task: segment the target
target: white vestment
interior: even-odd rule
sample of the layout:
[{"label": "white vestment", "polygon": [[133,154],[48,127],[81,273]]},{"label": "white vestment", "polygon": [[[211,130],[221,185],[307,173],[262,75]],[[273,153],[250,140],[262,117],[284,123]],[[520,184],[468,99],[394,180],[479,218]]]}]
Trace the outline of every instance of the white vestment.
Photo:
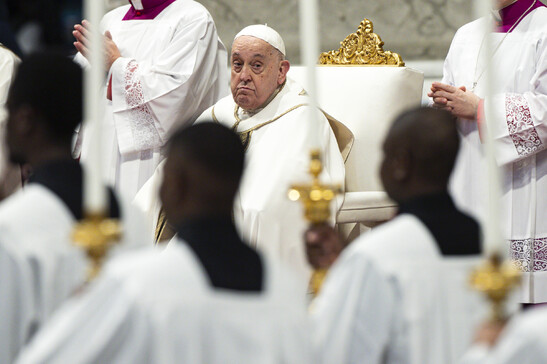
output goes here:
[{"label": "white vestment", "polygon": [[[502,174],[502,203],[500,224],[506,239],[510,241],[512,257],[525,272],[522,294],[522,302],[547,302],[547,153],[545,149],[547,142],[547,27],[547,9],[542,7],[532,11],[519,23],[511,33],[495,33],[491,35],[494,49],[500,44],[492,58],[493,82],[494,96],[485,100],[485,108],[493,114],[491,133],[495,140],[495,154]],[[451,191],[456,204],[463,210],[484,222],[486,217],[487,195],[485,155],[480,140],[476,122],[459,119],[458,124],[461,135],[461,147],[451,182]],[[457,87],[464,86],[470,91],[478,78],[478,83],[474,92],[480,97],[485,97],[484,68],[479,55],[484,37],[483,24],[490,19],[483,18],[468,24],[459,29],[454,38],[445,62],[443,82]]]},{"label": "white vestment", "polygon": [[[334,134],[326,117],[318,110],[311,109],[309,98],[301,86],[288,78],[285,86],[267,106],[253,116],[240,111],[238,116],[241,120],[236,131],[241,133],[256,128],[251,134],[246,154],[246,165],[238,196],[235,202],[235,219],[244,240],[259,248],[278,257],[306,275],[310,273],[304,250],[303,237],[307,224],[303,217],[303,209],[300,202],[291,202],[287,197],[289,186],[296,183],[310,182],[311,178],[308,172],[310,161],[310,151],[312,144],[321,150],[324,168],[321,178],[326,183],[343,185],[345,178],[344,162]],[[231,95],[224,98],[201,115],[198,121],[214,120],[232,129],[236,122],[235,115],[236,105]],[[344,199],[338,198],[332,204],[333,221]],[[315,116],[315,122],[309,122],[310,113]],[[313,135],[317,137],[312,141]]]},{"label": "white vestment", "polygon": [[[31,183],[5,200],[0,205],[0,363],[11,363],[18,351],[30,338],[39,326],[45,322],[56,308],[77,289],[83,284],[88,263],[84,253],[78,248],[72,245],[71,235],[74,227],[75,219],[61,199],[47,188],[38,184]],[[142,217],[124,206],[120,206],[121,212],[126,214],[123,220],[131,223],[124,240],[124,247],[141,246],[145,243],[141,237],[148,235],[142,230]]]},{"label": "white vestment", "polygon": [[12,52],[0,44],[0,200],[10,194],[15,190],[20,187],[21,183],[20,167],[13,166],[8,163],[8,153],[5,146],[5,132],[7,116],[7,110],[5,110],[5,106],[7,99],[9,88],[15,73],[16,68],[21,60]]},{"label": "white vestment", "polygon": [[475,327],[483,317],[479,295],[471,290],[468,283],[469,272],[478,262],[478,256],[456,257],[443,257],[433,237],[422,222],[413,215],[404,214],[373,230],[352,243],[347,247],[329,272],[319,295],[312,304],[313,344],[319,363],[372,363],[452,364],[458,360],[471,342]]},{"label": "white vestment", "polygon": [[[108,183],[114,185],[117,192],[132,198],[143,184],[148,180],[162,158],[161,148],[175,129],[184,125],[189,126],[206,109],[228,93],[227,53],[217,34],[212,17],[202,5],[191,0],[178,0],[166,7],[155,19],[121,21],[131,5],[120,7],[106,14],[101,23],[102,32],[109,30],[122,56],[113,63],[106,80],[111,78],[112,102],[103,94],[106,105],[103,137],[105,174]],[[82,159],[85,163],[88,149],[93,147],[90,142],[93,138],[87,138],[83,129]],[[79,54],[76,59],[83,64],[88,62]]]},{"label": "white vestment", "polygon": [[263,259],[264,283],[262,292],[237,292],[212,288],[200,262],[191,249],[181,241],[176,241],[160,253],[156,250],[146,250],[120,257],[109,264],[99,279],[82,295],[73,299],[63,307],[22,354],[17,364],[60,363],[118,363],[150,363],[221,364],[269,363],[305,364],[310,363],[309,331],[305,299],[287,271],[269,258]]},{"label": "white vestment", "polygon": [[467,352],[460,362],[460,364],[536,364],[547,363],[547,318],[547,309],[543,307],[538,307],[525,312],[517,316],[512,318],[508,325],[502,333],[498,341],[493,348],[483,345],[475,345]]}]

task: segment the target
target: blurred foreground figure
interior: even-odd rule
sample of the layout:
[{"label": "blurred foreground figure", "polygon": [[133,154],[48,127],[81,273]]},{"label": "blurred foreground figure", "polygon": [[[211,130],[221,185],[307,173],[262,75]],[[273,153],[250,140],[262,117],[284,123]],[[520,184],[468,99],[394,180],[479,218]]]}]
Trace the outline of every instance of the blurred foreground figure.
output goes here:
[{"label": "blurred foreground figure", "polygon": [[[433,83],[429,96],[433,97],[434,107],[446,109],[456,116],[462,144],[451,183],[451,191],[457,205],[476,218],[485,219],[487,212],[488,191],[486,182],[486,162],[480,134],[486,127],[484,110],[489,110],[493,120],[488,120],[494,142],[496,160],[499,166],[502,179],[501,219],[499,223],[504,237],[508,242],[512,258],[524,273],[521,301],[525,303],[547,302],[547,150],[547,7],[539,0],[497,0],[495,14],[497,29],[493,34],[484,34],[485,25],[494,22],[493,17],[484,17],[463,26],[456,33],[446,59],[444,68],[443,83]],[[492,95],[486,98],[485,66],[482,53],[486,52],[485,40],[489,37],[494,51],[489,60],[494,76],[492,83]]]},{"label": "blurred foreground figure", "polygon": [[[171,133],[182,125],[190,126],[202,112],[228,93],[227,84],[226,51],[218,36],[214,22],[208,11],[200,4],[192,0],[130,0],[129,4],[113,10],[105,15],[100,26],[101,32],[105,34],[105,54],[108,85],[104,95],[105,107],[103,144],[107,154],[105,158],[105,174],[109,183],[113,184],[118,192],[132,198],[153,173],[158,164],[164,157],[160,152]],[[87,64],[88,50],[88,30],[91,25],[86,20],[75,26],[74,35],[76,39],[75,46],[79,53],[75,60],[82,64]],[[82,160],[85,161],[88,149],[92,147],[83,129]]]},{"label": "blurred foreground figure", "polygon": [[460,364],[532,364],[547,363],[547,332],[545,328],[547,327],[547,307],[538,307],[525,311],[521,314],[512,318],[507,327],[502,323],[487,323],[478,330],[474,345],[465,355]]},{"label": "blurred foreground figure", "polygon": [[[82,73],[80,68],[64,55],[48,53],[30,56],[21,64],[10,89],[7,104],[9,114],[6,132],[6,139],[10,160],[14,163],[29,164],[33,170],[27,186],[0,203],[0,363],[10,363],[19,349],[60,304],[65,299],[84,282],[87,261],[82,252],[71,243],[71,235],[75,222],[83,217],[82,198],[82,168],[71,156],[71,143],[74,127],[80,123],[82,115]],[[121,213],[115,198],[111,195],[110,216],[119,217]],[[140,241],[133,236],[132,245]]]},{"label": "blurred foreground figure", "polygon": [[125,256],[111,262],[89,291],[66,305],[21,356],[19,363],[184,363],[188,364],[253,363],[309,363],[309,329],[306,323],[307,315],[302,289],[295,284],[289,272],[267,256],[257,253],[239,238],[231,218],[232,206],[244,166],[244,152],[239,138],[226,128],[212,123],[203,123],[175,133],[169,142],[161,193],[165,213],[177,231],[177,237],[162,252],[152,249]]},{"label": "blurred foreground figure", "polygon": [[471,341],[474,327],[482,317],[479,296],[468,288],[467,278],[471,268],[479,262],[479,226],[474,220],[458,211],[447,192],[447,184],[458,149],[459,141],[454,121],[450,113],[432,109],[420,108],[403,113],[392,125],[383,145],[384,157],[381,168],[381,178],[386,191],[399,206],[399,213],[393,220],[364,235],[343,250],[339,238],[329,226],[319,226],[306,232],[306,246],[310,263],[316,268],[328,268],[334,262],[321,291],[312,305],[314,345],[320,363],[377,363],[452,364],[458,360]]},{"label": "blurred foreground figure", "polygon": [[21,61],[12,51],[4,46],[0,42],[0,201],[8,196],[16,190],[21,187],[22,179],[20,167],[17,165],[12,165],[9,161],[7,149],[5,143],[5,133],[7,113],[4,106],[6,101],[10,84],[15,74],[16,68]]}]

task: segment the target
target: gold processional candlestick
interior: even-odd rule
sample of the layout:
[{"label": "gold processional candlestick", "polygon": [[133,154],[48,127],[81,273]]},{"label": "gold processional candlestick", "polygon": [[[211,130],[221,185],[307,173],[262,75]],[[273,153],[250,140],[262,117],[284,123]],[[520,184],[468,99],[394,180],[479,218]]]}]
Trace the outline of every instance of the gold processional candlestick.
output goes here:
[{"label": "gold processional candlestick", "polygon": [[73,240],[75,245],[81,248],[85,251],[90,263],[87,274],[87,280],[91,282],[100,272],[105,258],[111,247],[121,239],[121,226],[119,220],[106,218],[106,214],[87,214],[86,218],[82,221],[78,222],[73,232]]},{"label": "gold processional candlestick", "polygon": [[495,322],[502,322],[506,321],[508,317],[505,306],[507,299],[514,288],[520,284],[521,276],[520,272],[511,261],[504,261],[499,254],[494,253],[489,257],[485,263],[472,272],[470,279],[472,287],[486,296],[491,305],[490,321]]},{"label": "gold processional candlestick", "polygon": [[[312,180],[311,184],[295,184],[290,187],[288,194],[289,199],[293,201],[301,201],[304,207],[304,214],[307,221],[313,226],[327,223],[330,218],[330,202],[339,194],[343,192],[341,184],[333,185],[328,185],[320,183],[319,176],[323,169],[320,153],[318,149],[311,150],[311,159],[309,171],[312,176]],[[327,271],[324,269],[318,269],[313,272],[310,283],[311,290],[314,296],[318,294]]]}]

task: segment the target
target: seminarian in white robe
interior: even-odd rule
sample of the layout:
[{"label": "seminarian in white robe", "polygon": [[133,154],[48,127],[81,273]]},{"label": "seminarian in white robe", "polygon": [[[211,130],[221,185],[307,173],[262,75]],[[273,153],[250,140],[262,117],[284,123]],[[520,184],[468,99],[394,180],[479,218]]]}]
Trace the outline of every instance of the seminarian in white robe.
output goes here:
[{"label": "seminarian in white robe", "polygon": [[547,362],[547,332],[544,327],[547,327],[547,310],[544,306],[528,310],[521,314],[512,318],[507,326],[501,334],[493,348],[483,344],[475,344],[465,355],[462,359],[459,364],[538,364]]},{"label": "seminarian in white robe", "polygon": [[[469,272],[479,263],[478,225],[456,211],[447,194],[415,200],[413,204],[401,209],[401,214],[391,221],[374,229],[349,245],[342,253],[330,270],[321,291],[311,306],[313,330],[313,343],[318,363],[425,364],[455,364],[471,343],[474,331],[483,318],[486,310],[478,293],[472,291],[468,283]],[[446,229],[446,221],[454,220],[454,225]]]},{"label": "seminarian in white robe", "polygon": [[223,289],[216,289],[212,286],[200,261],[193,250],[183,241],[174,239],[163,252],[151,249],[122,256],[108,264],[100,278],[89,287],[89,291],[74,298],[64,306],[22,354],[18,360],[19,364],[60,363],[182,363],[189,364],[262,363],[267,364],[287,363],[310,364],[309,330],[304,296],[298,294],[301,290],[285,269],[268,257],[263,257],[264,284],[262,292],[239,292]]},{"label": "seminarian in white robe", "polygon": [[[492,58],[492,68],[497,76],[493,78],[494,95],[484,101],[484,108],[493,115],[490,132],[495,140],[495,155],[502,173],[502,194],[501,225],[505,237],[510,243],[511,256],[525,273],[521,300],[528,303],[547,302],[547,153],[545,149],[547,142],[547,27],[547,8],[538,1],[534,4],[534,0],[519,0],[502,11],[502,21],[505,15],[517,11],[509,20],[514,23],[509,29],[491,34],[493,49],[497,49]],[[461,149],[451,183],[451,189],[457,205],[480,220],[485,221],[487,202],[485,158],[476,121],[459,119],[458,124],[461,134]],[[457,31],[445,61],[443,83],[459,87],[464,86],[481,98],[485,97],[484,69],[479,53],[484,52],[484,22],[490,22],[491,18],[483,18],[465,25]],[[521,22],[515,22],[523,15]]]},{"label": "seminarian in white robe", "polygon": [[[315,144],[322,152],[324,170],[321,178],[326,183],[343,185],[345,178],[344,160],[341,153],[334,133],[326,117],[317,110],[311,111],[310,100],[301,85],[288,78],[279,92],[264,108],[253,114],[248,113],[238,108],[231,95],[224,98],[203,113],[198,120],[212,120],[230,128],[238,124],[235,131],[239,133],[246,146],[246,167],[239,194],[236,198],[234,213],[237,224],[245,240],[258,248],[279,257],[294,268],[307,275],[309,270],[304,253],[302,238],[306,225],[300,203],[288,201],[287,194],[289,186],[295,183],[309,181],[309,169],[312,128],[316,128],[317,140]],[[333,216],[335,216],[343,201],[340,197],[332,205]],[[309,122],[308,115],[313,112],[317,117],[316,123]]]},{"label": "seminarian in white robe", "polygon": [[[105,152],[105,175],[108,183],[114,186],[116,191],[132,198],[143,184],[148,180],[162,159],[161,148],[173,130],[184,125],[190,125],[206,109],[228,93],[227,53],[224,46],[219,39],[213,19],[202,5],[192,0],[168,0],[136,1],[116,9],[106,14],[101,23],[102,32],[109,31],[122,56],[112,64],[105,82],[108,86],[103,95],[106,105],[103,141]],[[90,146],[83,129],[81,156],[85,163]],[[86,65],[86,60],[79,53],[75,60]],[[159,13],[154,9],[163,9]]]},{"label": "seminarian in white robe", "polygon": [[[88,263],[84,253],[72,243],[71,235],[76,221],[74,198],[78,193],[77,183],[71,183],[79,168],[77,162],[57,162],[49,164],[39,171],[35,171],[33,178],[40,179],[39,183],[32,180],[23,190],[18,191],[0,204],[0,363],[11,363],[20,348],[31,338],[34,333],[68,297],[84,283]],[[121,212],[126,222],[130,223],[133,228],[127,230],[122,244],[124,248],[141,246],[152,242],[143,240],[143,236],[149,235],[143,230],[142,217],[126,204],[121,206]],[[63,191],[53,191],[54,186],[64,186]],[[59,183],[59,179],[67,182]]]}]

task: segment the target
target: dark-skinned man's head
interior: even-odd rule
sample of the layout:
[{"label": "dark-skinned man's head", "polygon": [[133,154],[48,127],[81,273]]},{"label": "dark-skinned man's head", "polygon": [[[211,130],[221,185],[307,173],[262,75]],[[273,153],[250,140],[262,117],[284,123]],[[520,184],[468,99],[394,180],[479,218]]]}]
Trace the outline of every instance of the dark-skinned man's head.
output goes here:
[{"label": "dark-skinned man's head", "polygon": [[50,150],[63,150],[70,157],[71,142],[75,129],[82,119],[82,69],[64,54],[52,52],[31,55],[24,60],[19,67],[8,94],[7,107],[9,114],[6,131],[6,138],[10,160],[15,163],[30,163],[47,155]]},{"label": "dark-skinned man's head", "polygon": [[164,176],[160,192],[160,196],[167,219],[175,227],[187,218],[207,215],[230,216],[232,212],[233,201],[238,190],[244,166],[244,150],[239,137],[230,130],[216,123],[210,122],[204,122],[178,131],[171,137],[167,147],[167,158],[164,168]]},{"label": "dark-skinned man's head", "polygon": [[430,108],[421,107],[402,113],[393,123],[385,139],[383,146],[383,159],[380,174],[384,187],[389,196],[397,202],[403,202],[424,195],[446,191],[449,178],[451,174],[459,148],[459,139],[454,118],[448,112]]}]

